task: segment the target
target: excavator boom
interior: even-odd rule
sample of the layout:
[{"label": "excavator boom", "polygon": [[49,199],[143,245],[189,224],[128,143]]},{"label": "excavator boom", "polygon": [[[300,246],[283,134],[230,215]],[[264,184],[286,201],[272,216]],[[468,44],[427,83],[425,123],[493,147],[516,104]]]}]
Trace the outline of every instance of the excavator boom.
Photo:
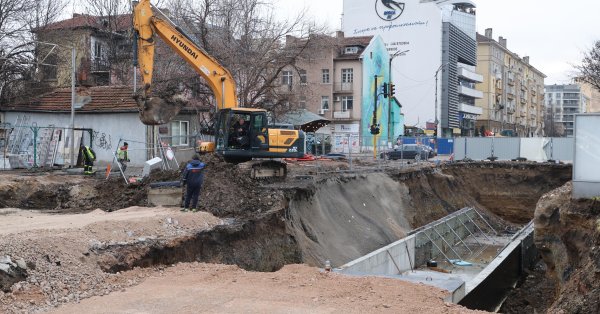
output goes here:
[{"label": "excavator boom", "polygon": [[[155,16],[149,0],[141,0],[134,8],[134,33],[136,45],[134,49],[144,85],[142,92],[134,96],[140,108],[140,118],[143,123],[150,125],[165,124],[175,117],[183,105],[183,101],[179,101],[175,98],[163,98],[152,96],[151,90],[154,67],[154,59],[156,39],[159,38],[187,62],[206,82],[214,94],[217,107],[217,116],[213,141],[199,143],[197,148],[200,153],[216,152],[227,161],[239,163],[251,161],[255,159],[296,158],[304,156],[304,135],[302,131],[291,129],[279,129],[269,128],[267,113],[264,109],[240,108],[238,106],[235,82],[230,72],[215,59],[209,55],[178,27],[165,16]],[[284,176],[286,172],[284,163],[270,161],[252,165],[253,177],[276,176]]]},{"label": "excavator boom", "polygon": [[136,95],[136,99],[141,109],[140,115],[143,123],[151,125],[164,124],[173,118],[182,107],[182,103],[176,99],[164,99],[151,96],[151,90],[154,67],[154,60],[156,35],[187,62],[206,82],[214,94],[218,109],[233,108],[238,107],[235,82],[231,73],[216,60],[196,44],[178,27],[164,18],[155,16],[149,0],[142,0],[134,7],[133,19],[137,48],[137,59],[144,87],[141,94]]}]

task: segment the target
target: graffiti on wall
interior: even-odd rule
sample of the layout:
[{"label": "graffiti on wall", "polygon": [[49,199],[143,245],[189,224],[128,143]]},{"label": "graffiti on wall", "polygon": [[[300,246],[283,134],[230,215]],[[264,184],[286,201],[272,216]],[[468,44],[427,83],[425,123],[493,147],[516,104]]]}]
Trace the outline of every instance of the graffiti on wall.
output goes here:
[{"label": "graffiti on wall", "polygon": [[93,131],[94,145],[95,149],[101,149],[109,151],[112,150],[112,139],[110,134],[107,134],[103,132],[102,133],[98,131]]}]

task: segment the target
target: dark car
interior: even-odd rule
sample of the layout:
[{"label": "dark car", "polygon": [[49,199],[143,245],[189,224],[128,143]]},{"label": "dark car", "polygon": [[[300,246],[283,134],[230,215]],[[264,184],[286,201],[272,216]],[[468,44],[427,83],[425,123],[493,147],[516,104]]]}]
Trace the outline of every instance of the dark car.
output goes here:
[{"label": "dark car", "polygon": [[393,150],[382,153],[379,157],[391,160],[404,159],[427,160],[436,156],[436,154],[431,147],[425,145],[417,144],[405,144],[399,146]]}]

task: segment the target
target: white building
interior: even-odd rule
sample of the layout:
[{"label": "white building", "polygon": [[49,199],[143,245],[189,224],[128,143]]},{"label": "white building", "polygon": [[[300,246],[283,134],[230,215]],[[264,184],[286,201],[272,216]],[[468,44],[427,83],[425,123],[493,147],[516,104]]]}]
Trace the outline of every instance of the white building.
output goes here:
[{"label": "white building", "polygon": [[427,122],[434,123],[438,121],[437,129],[439,135],[450,136],[471,133],[474,129],[474,119],[482,113],[480,108],[475,107],[474,100],[484,95],[475,89],[475,84],[482,82],[483,77],[474,72],[477,58],[476,49],[475,3],[468,0],[431,1],[421,0],[385,1],[344,0],[343,30],[347,36],[358,36],[379,35],[384,39],[389,53],[393,56],[392,73],[392,80],[396,85],[396,96],[402,105],[407,125],[425,127]]}]

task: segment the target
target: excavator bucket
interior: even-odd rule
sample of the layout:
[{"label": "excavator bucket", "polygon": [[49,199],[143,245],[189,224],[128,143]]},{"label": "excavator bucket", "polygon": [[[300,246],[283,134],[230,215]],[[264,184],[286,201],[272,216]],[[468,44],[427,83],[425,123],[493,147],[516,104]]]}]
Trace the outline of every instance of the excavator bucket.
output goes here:
[{"label": "excavator bucket", "polygon": [[184,100],[176,96],[174,97],[163,98],[157,97],[146,97],[145,93],[133,95],[138,106],[141,122],[147,125],[161,125],[169,122],[175,117],[184,106]]}]

